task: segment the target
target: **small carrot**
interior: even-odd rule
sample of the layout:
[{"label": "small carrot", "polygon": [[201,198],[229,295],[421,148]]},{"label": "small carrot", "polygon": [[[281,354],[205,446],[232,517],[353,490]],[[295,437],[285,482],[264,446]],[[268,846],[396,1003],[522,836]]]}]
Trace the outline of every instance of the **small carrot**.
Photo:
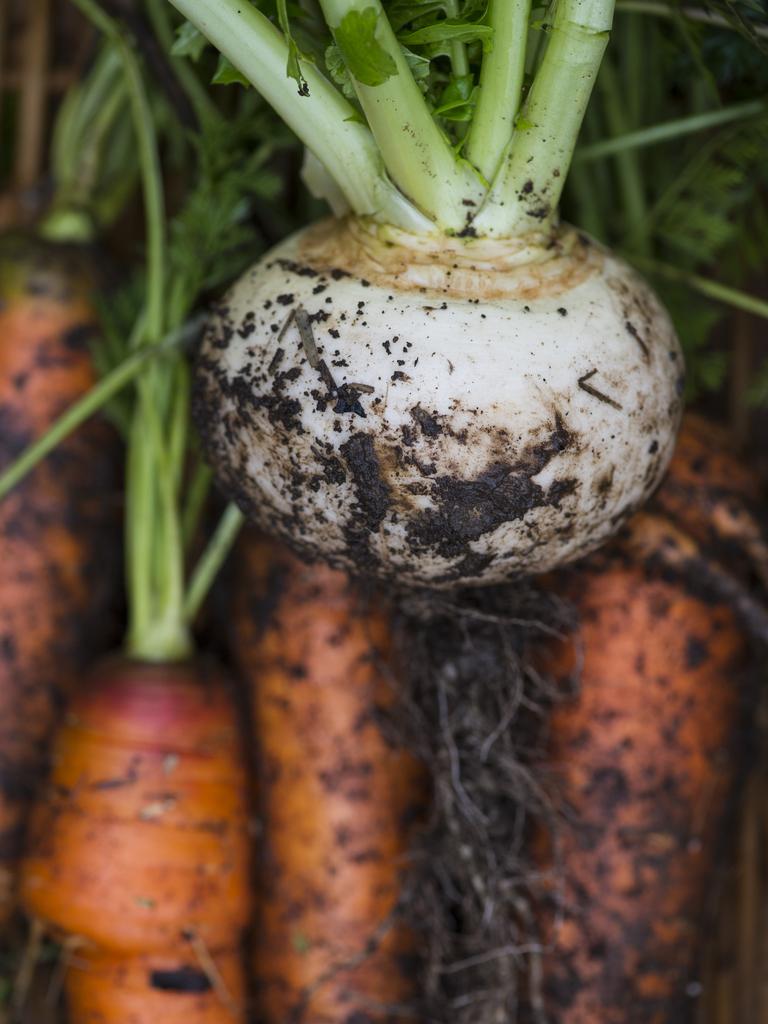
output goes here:
[{"label": "small carrot", "polygon": [[234,654],[252,695],[254,732],[260,762],[259,789],[264,846],[261,862],[254,965],[261,1014],[264,1024],[401,1021],[404,1007],[415,995],[413,968],[414,938],[398,919],[409,830],[422,812],[423,782],[417,762],[386,739],[377,717],[390,711],[396,698],[391,666],[391,637],[385,611],[364,601],[345,575],[324,566],[304,564],[283,549],[246,535],[239,551],[232,618]]},{"label": "small carrot", "polygon": [[[17,860],[23,844],[25,814],[45,766],[47,741],[71,684],[89,658],[105,650],[112,640],[109,614],[119,587],[119,526],[114,498],[118,464],[115,441],[105,424],[93,422],[77,431],[0,504],[0,922],[13,908]],[[0,468],[8,465],[31,439],[43,432],[69,404],[85,393],[95,380],[87,345],[95,329],[93,263],[82,249],[18,236],[0,239]]]},{"label": "small carrot", "polygon": [[[49,796],[37,805],[31,824],[30,845],[23,867],[22,898],[27,911],[64,936],[75,951],[64,982],[74,1021],[185,1020],[191,1024],[239,1020],[243,1012],[242,973],[238,958],[241,932],[249,913],[248,845],[244,771],[239,752],[236,716],[219,677],[197,663],[151,664],[118,659],[101,664],[75,699],[54,748],[54,767]],[[142,1003],[140,992],[153,997]]]},{"label": "small carrot", "polygon": [[[579,678],[578,695],[556,708],[551,720],[548,764],[558,784],[564,817],[555,833],[557,853],[541,834],[535,850],[539,868],[553,867],[559,893],[544,931],[551,946],[544,965],[543,1015],[559,1024],[678,1024],[689,1019],[700,990],[696,977],[709,896],[744,760],[749,644],[744,628],[728,601],[700,590],[673,568],[678,549],[690,537],[659,515],[637,515],[623,539],[551,583],[574,602],[581,623],[578,637],[552,648],[545,659],[549,670],[559,679]],[[752,484],[732,457],[709,451],[702,465],[698,426],[693,438],[684,427],[684,444],[656,501],[656,509],[676,507],[683,524],[702,529],[706,520],[697,512],[697,499],[704,497],[715,508],[716,481],[736,494],[749,492]],[[683,487],[689,488],[687,502],[677,501]]]}]

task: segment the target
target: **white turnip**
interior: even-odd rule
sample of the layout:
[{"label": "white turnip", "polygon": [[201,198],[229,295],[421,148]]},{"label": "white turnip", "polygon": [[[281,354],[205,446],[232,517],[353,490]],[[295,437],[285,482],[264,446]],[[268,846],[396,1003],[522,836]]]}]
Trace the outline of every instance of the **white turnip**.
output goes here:
[{"label": "white turnip", "polygon": [[[252,518],[300,548],[353,570],[405,582],[440,586],[496,582],[514,575],[550,569],[599,545],[648,497],[665,472],[680,415],[683,375],[682,356],[669,320],[650,290],[627,266],[578,231],[558,223],[557,206],[575,141],[608,36],[613,0],[558,0],[545,50],[525,99],[520,97],[529,8],[518,0],[496,0],[481,23],[467,13],[473,4],[381,4],[376,0],[321,0],[323,15],[336,43],[336,80],[340,62],[356,107],[257,9],[230,1],[172,0],[257,86],[306,143],[338,215],[285,241],[242,277],[216,311],[204,342],[198,377],[197,418],[217,477]],[[411,71],[413,52],[428,37],[431,75],[448,75],[457,95],[471,96],[461,127],[448,125],[428,88],[425,100]],[[287,30],[284,5],[277,3],[277,17]],[[285,75],[286,60],[299,86]]]}]

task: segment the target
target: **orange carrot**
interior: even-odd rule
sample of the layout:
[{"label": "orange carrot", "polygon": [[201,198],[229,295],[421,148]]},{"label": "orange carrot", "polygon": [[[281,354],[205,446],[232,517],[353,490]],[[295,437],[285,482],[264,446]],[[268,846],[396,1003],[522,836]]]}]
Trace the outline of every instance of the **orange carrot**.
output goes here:
[{"label": "orange carrot", "polygon": [[377,718],[391,709],[397,695],[389,665],[392,641],[385,611],[366,604],[345,575],[324,566],[304,564],[285,551],[246,535],[239,551],[233,615],[234,653],[252,694],[255,735],[260,759],[261,820],[264,837],[256,928],[255,973],[264,1024],[403,1021],[402,1008],[414,996],[413,937],[398,919],[409,828],[422,812],[423,781],[416,761],[386,740]]},{"label": "orange carrot", "polygon": [[76,952],[65,982],[73,1021],[153,1022],[178,1019],[203,1024],[243,1019],[243,977],[237,959],[242,929],[249,915],[247,822],[244,769],[239,757],[235,713],[218,677],[193,664],[153,664],[115,660],[102,664],[75,699],[55,745],[51,792],[35,809],[22,876],[22,899],[28,912],[75,944]]},{"label": "orange carrot", "polygon": [[[118,463],[114,440],[104,424],[92,422],[71,437],[0,504],[0,923],[13,908],[17,860],[22,849],[25,814],[44,769],[46,744],[70,684],[88,659],[103,652],[112,640],[109,613],[119,587],[119,524],[113,495]],[[0,469],[9,464],[27,443],[45,430],[59,414],[91,386],[95,378],[87,346],[95,327],[92,264],[80,249],[7,236],[0,241]]]},{"label": "orange carrot", "polygon": [[681,528],[732,571],[737,568],[743,575],[756,574],[768,590],[768,537],[765,530],[765,512],[761,508],[760,480],[754,470],[733,456],[725,430],[699,416],[688,413],[683,422],[674,456],[664,483],[653,501],[654,508]]},{"label": "orange carrot", "polygon": [[244,1004],[244,971],[239,949],[217,950],[213,971],[207,962],[203,964],[197,951],[190,949],[127,958],[123,955],[75,949],[70,956],[67,983],[67,1001],[70,1020],[82,1024],[124,1024],[147,1021],[151,1024],[229,1024],[242,1018],[239,1008]]},{"label": "orange carrot", "polygon": [[[743,768],[748,639],[729,602],[701,592],[672,568],[682,546],[696,543],[659,515],[639,515],[623,539],[550,584],[574,601],[580,621],[579,636],[548,651],[547,666],[557,678],[579,678],[579,694],[555,709],[550,726],[549,763],[559,785],[564,816],[556,835],[555,875],[559,892],[545,932],[551,946],[544,968],[544,1011],[559,1024],[679,1024],[690,1019],[699,989],[696,972],[703,941],[706,910],[727,820],[734,810],[735,787]],[[702,465],[699,427],[692,438],[686,425],[682,449],[656,503],[657,509],[676,507],[679,521],[704,536],[706,523],[696,502],[722,507],[725,489],[737,496],[748,494],[752,483],[732,458],[709,451]],[[535,851],[540,869],[553,865],[553,847],[541,835]],[[686,501],[677,500],[683,486],[689,489]]]}]

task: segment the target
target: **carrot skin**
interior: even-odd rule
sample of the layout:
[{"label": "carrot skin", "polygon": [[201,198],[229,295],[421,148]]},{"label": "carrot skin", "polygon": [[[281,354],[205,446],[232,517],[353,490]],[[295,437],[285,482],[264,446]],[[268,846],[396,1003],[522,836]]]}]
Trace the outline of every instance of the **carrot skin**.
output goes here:
[{"label": "carrot skin", "polygon": [[420,767],[408,754],[387,742],[377,721],[377,713],[390,711],[397,694],[387,665],[392,642],[385,611],[365,604],[346,576],[324,566],[302,564],[293,554],[246,536],[239,552],[232,624],[235,657],[251,691],[255,737],[259,748],[261,821],[265,839],[259,874],[254,969],[263,1024],[344,1024],[410,1019],[391,1015],[388,1008],[405,1004],[414,997],[414,938],[395,915],[406,869],[409,829],[423,814],[424,785]]},{"label": "carrot skin", "polygon": [[[0,923],[14,907],[17,861],[22,849],[26,813],[44,771],[48,738],[72,684],[86,663],[113,643],[113,615],[120,590],[120,528],[116,495],[120,464],[116,438],[103,422],[94,421],[79,429],[0,504]],[[87,343],[95,330],[92,265],[78,249],[38,243],[28,239],[0,239],[0,469],[5,466],[95,382]]]},{"label": "carrot skin", "polygon": [[56,928],[108,950],[137,954],[172,949],[184,931],[192,930],[210,949],[219,948],[244,926],[249,914],[247,818],[243,769],[238,757],[237,727],[232,707],[215,675],[201,685],[199,670],[185,664],[152,664],[115,660],[99,665],[72,704],[55,744],[50,792],[33,813],[22,881],[22,897],[27,910]]},{"label": "carrot skin", "polygon": [[239,951],[230,950],[218,952],[214,963],[224,992],[219,992],[205,973],[191,950],[129,958],[119,955],[79,950],[72,953],[65,983],[66,1000],[70,1019],[80,1024],[231,1024],[239,1018],[229,1005],[242,1006],[245,1002],[243,969]]},{"label": "carrot skin", "polygon": [[653,511],[666,516],[730,571],[747,578],[757,576],[768,590],[768,536],[766,514],[761,501],[761,483],[753,469],[735,457],[729,446],[729,440],[726,431],[702,417],[688,413],[684,418],[674,455],[664,482],[651,503]]},{"label": "carrot skin", "polygon": [[[49,794],[35,806],[20,883],[24,908],[56,933],[75,941],[76,953],[66,979],[72,1021],[129,1021],[140,1024],[180,1020],[195,1024],[243,1020],[245,977],[240,955],[242,933],[250,914],[250,871],[246,779],[235,711],[219,672],[198,663],[155,664],[114,659],[98,666],[75,697],[55,742]],[[181,970],[191,989],[157,978],[153,972]],[[217,987],[222,978],[227,998]]]},{"label": "carrot skin", "polygon": [[[555,774],[564,815],[557,832],[557,859],[548,836],[539,835],[535,850],[539,868],[550,869],[562,888],[545,921],[545,940],[552,944],[545,962],[545,1002],[551,1019],[563,1024],[684,1024],[696,1014],[696,970],[702,949],[708,904],[738,782],[745,766],[750,653],[747,637],[728,603],[701,594],[672,572],[660,571],[654,554],[674,542],[661,516],[637,516],[626,537],[550,583],[575,603],[580,622],[579,636],[549,650],[543,664],[561,681],[572,677],[580,656],[579,694],[556,708],[550,722],[549,769]],[[699,465],[701,448],[683,429],[684,445],[672,469],[674,483],[669,500],[692,533],[704,530],[704,519],[679,500],[680,487],[690,487],[690,504],[706,485],[706,494],[720,501],[725,490],[748,495],[752,483],[722,456],[708,453],[705,464],[721,473],[721,481],[691,464],[691,450]],[[656,500],[656,509],[665,508],[667,483]]]}]

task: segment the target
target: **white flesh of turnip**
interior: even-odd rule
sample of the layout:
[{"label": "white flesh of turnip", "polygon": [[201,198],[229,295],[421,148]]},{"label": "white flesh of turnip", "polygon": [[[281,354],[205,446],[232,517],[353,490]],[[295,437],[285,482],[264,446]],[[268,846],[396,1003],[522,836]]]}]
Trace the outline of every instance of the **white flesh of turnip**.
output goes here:
[{"label": "white flesh of turnip", "polygon": [[241,278],[221,304],[207,332],[198,371],[197,416],[208,453],[224,486],[250,517],[305,551],[349,570],[409,584],[444,586],[497,583],[521,573],[538,573],[583,555],[610,536],[658,485],[671,454],[682,403],[683,359],[669,319],[645,283],[627,265],[568,227],[506,240],[417,236],[352,218],[308,228],[281,244]]}]

